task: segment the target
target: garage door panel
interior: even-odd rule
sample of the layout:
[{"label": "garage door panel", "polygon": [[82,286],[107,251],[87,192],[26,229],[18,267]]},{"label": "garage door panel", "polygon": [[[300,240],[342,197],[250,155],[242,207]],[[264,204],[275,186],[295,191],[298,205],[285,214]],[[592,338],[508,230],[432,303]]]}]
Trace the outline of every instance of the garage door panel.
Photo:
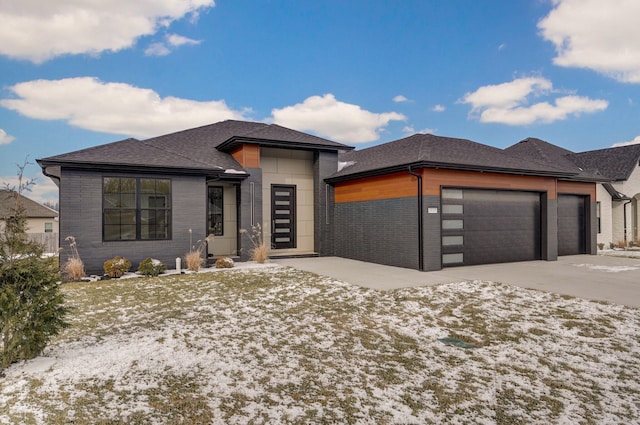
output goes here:
[{"label": "garage door panel", "polygon": [[[461,220],[463,224],[459,229],[447,228],[443,227],[443,262],[444,266],[482,264],[534,260],[541,258],[541,228],[540,211],[541,205],[539,193],[528,192],[472,189],[462,189],[462,197],[458,199],[448,199],[443,196],[443,222],[451,220],[454,216],[444,213],[448,204],[462,204],[463,214],[455,216],[456,220]],[[447,245],[455,235],[463,238],[463,245]],[[447,259],[463,259],[459,264],[455,262],[448,263]],[[456,252],[462,255],[455,258]]]},{"label": "garage door panel", "polygon": [[559,194],[558,199],[558,255],[577,255],[586,253],[586,197],[582,195]]}]

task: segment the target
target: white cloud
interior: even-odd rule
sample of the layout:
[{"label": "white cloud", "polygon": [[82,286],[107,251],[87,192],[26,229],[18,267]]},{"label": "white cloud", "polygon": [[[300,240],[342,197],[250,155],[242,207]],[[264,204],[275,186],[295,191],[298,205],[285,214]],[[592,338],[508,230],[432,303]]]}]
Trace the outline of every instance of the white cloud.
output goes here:
[{"label": "white cloud", "polygon": [[163,43],[159,42],[157,43],[152,43],[145,51],[145,55],[150,56],[165,56],[171,53],[171,50]]},{"label": "white cloud", "polygon": [[542,37],[555,45],[557,55],[553,61],[558,66],[586,68],[605,74],[623,82],[640,83],[640,27],[637,20],[640,15],[640,2],[636,0],[619,0],[613,1],[591,0],[554,0],[554,9],[538,23]]},{"label": "white cloud", "polygon": [[392,100],[397,103],[407,102],[409,99],[402,95],[396,95]]},{"label": "white cloud", "polygon": [[417,134],[415,133],[424,134],[435,134],[437,130],[430,128],[425,128],[421,130],[417,131],[415,130],[413,126],[406,126],[401,130],[405,133],[410,134]]},{"label": "white cloud", "polygon": [[439,105],[435,105],[432,109],[432,111],[437,112],[442,112],[446,110],[446,109],[443,105],[437,104]]},{"label": "white cloud", "polygon": [[201,40],[190,39],[190,38],[176,34],[168,34],[166,37],[168,42],[170,45],[178,47],[184,45],[196,45],[201,43]]},{"label": "white cloud", "polygon": [[310,96],[303,103],[272,110],[273,122],[288,127],[302,131],[310,131],[333,140],[352,143],[362,143],[374,141],[379,139],[379,133],[392,121],[406,121],[406,116],[395,112],[375,113],[364,110],[360,106],[339,101],[330,93],[323,96]]},{"label": "white cloud", "polygon": [[185,37],[180,35],[174,34],[169,34],[165,36],[166,40],[166,43],[161,42],[153,43],[145,50],[145,55],[150,56],[165,56],[171,53],[172,51],[171,47],[179,47],[185,45],[196,45],[201,43],[201,40],[196,40]]},{"label": "white cloud", "polygon": [[624,142],[616,143],[611,146],[613,147],[618,147],[631,145],[640,144],[640,136],[636,136],[633,140]]},{"label": "white cloud", "polygon": [[9,88],[18,98],[0,100],[0,105],[31,118],[46,120],[64,120],[73,126],[90,130],[144,138],[211,123],[227,119],[247,119],[244,115],[247,111],[237,111],[228,107],[224,101],[196,101],[172,97],[161,98],[155,91],[137,87],[122,83],[105,83],[90,77],[80,77],[57,80],[37,80],[17,84]]},{"label": "white cloud", "polygon": [[12,143],[11,142],[16,139],[12,136],[8,134],[2,129],[0,129],[0,145]]},{"label": "white cloud", "polygon": [[528,77],[514,80],[510,82],[501,84],[484,86],[472,93],[467,93],[460,102],[470,104],[472,108],[471,115],[486,123],[498,123],[510,125],[526,125],[536,123],[549,123],[559,120],[564,120],[570,115],[576,115],[604,110],[608,107],[608,102],[604,100],[593,100],[586,97],[571,95],[556,98],[553,103],[541,102],[526,106],[530,98],[548,95],[552,93],[552,84],[549,80],[538,77]]},{"label": "white cloud", "polygon": [[[25,170],[24,181],[32,179],[35,183],[28,191],[24,191],[23,195],[37,202],[42,203],[49,201],[55,204],[58,202],[58,188],[50,178],[44,176],[39,172],[40,168],[36,165],[30,164]],[[14,176],[0,176],[0,188],[4,188],[7,187],[16,189],[19,183],[18,178],[15,174]],[[26,171],[33,172],[33,174],[27,174]],[[37,171],[33,170],[37,167]]]},{"label": "white cloud", "polygon": [[41,63],[54,57],[67,54],[98,54],[104,51],[118,51],[132,46],[139,37],[151,35],[157,32],[160,28],[167,27],[174,21],[187,16],[196,17],[199,11],[214,6],[214,0],[106,0],[102,1],[84,0],[46,1],[38,0],[22,0],[0,3],[0,53],[13,58],[30,60],[35,63]]}]

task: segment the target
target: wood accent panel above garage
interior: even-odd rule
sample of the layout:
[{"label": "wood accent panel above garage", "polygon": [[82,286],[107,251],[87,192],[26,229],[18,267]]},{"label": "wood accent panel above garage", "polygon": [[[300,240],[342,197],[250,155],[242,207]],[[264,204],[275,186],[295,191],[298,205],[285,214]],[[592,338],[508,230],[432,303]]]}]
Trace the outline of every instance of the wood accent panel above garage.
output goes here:
[{"label": "wood accent panel above garage", "polygon": [[[441,186],[450,186],[474,188],[484,188],[544,192],[548,194],[549,199],[556,199],[556,179],[552,177],[529,176],[494,173],[424,168],[420,170],[413,170],[423,176],[423,195],[430,196],[440,196]],[[416,178],[407,172],[335,183],[335,202],[340,203],[411,197],[417,195],[417,187]],[[595,184],[588,184],[595,189]]]}]

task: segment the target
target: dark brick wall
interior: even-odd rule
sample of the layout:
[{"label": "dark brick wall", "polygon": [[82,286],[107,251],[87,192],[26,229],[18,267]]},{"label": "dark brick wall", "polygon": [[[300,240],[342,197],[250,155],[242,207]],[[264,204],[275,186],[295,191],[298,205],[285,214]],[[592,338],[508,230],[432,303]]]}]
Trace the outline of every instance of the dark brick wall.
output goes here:
[{"label": "dark brick wall", "polygon": [[587,241],[587,254],[597,255],[597,225],[596,204],[596,200],[589,197],[589,206],[587,210],[587,233],[586,237]]},{"label": "dark brick wall", "polygon": [[[441,201],[439,196],[424,196],[423,200],[424,204],[424,221],[423,225],[424,229],[424,271],[434,271],[442,269],[441,233]],[[431,207],[431,212],[428,211]]]},{"label": "dark brick wall", "polygon": [[111,176],[169,178],[172,182],[172,239],[164,241],[128,241],[102,242],[102,173],[63,169],[60,190],[60,225],[61,245],[64,249],[61,253],[61,264],[65,261],[69,253],[69,245],[64,239],[68,236],[75,236],[79,254],[85,265],[87,272],[102,274],[104,261],[118,255],[128,258],[132,263],[132,270],[136,269],[140,261],[148,257],[156,258],[164,262],[171,268],[175,267],[175,257],[183,257],[190,249],[190,237],[188,229],[192,229],[192,244],[206,237],[206,206],[207,198],[205,177],[190,177],[155,175],[141,175],[121,173],[107,175]]},{"label": "dark brick wall", "polygon": [[558,254],[558,235],[557,231],[558,227],[557,218],[557,199],[549,199],[547,193],[542,193],[541,198],[541,258],[550,261],[556,261]]},{"label": "dark brick wall", "polygon": [[314,251],[323,256],[334,255],[333,211],[334,205],[333,188],[323,180],[336,172],[338,160],[336,152],[326,152],[318,151],[314,155]]},{"label": "dark brick wall", "polygon": [[348,258],[381,264],[418,269],[418,210],[416,197],[406,198],[335,204],[335,255]]}]

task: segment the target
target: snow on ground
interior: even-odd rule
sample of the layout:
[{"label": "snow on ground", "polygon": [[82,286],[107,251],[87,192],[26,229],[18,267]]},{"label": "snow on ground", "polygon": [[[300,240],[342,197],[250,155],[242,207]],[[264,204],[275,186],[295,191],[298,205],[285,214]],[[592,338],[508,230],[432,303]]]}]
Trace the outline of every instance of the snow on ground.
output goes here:
[{"label": "snow on ground", "polygon": [[[75,307],[71,326],[37,359],[13,365],[0,382],[0,423],[70,423],[205,423],[224,424],[265,423],[397,423],[508,424],[634,423],[640,415],[640,310],[480,281],[474,281],[382,292],[358,287],[319,276],[271,264],[220,271],[146,279],[116,280],[66,285],[67,300]],[[444,338],[479,347],[471,350],[439,341]]]}]

